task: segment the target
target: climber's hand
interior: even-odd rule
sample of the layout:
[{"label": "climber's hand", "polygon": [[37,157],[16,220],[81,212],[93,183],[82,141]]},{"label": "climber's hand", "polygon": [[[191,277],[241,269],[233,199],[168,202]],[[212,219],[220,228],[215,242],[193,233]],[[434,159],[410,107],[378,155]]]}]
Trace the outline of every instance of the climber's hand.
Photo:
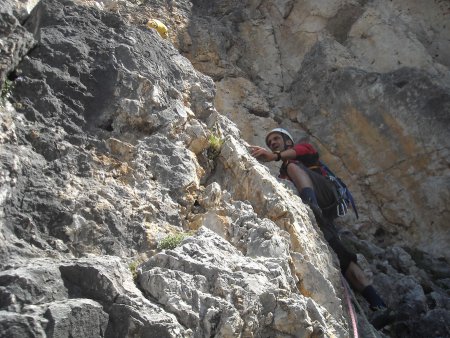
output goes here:
[{"label": "climber's hand", "polygon": [[257,159],[264,162],[274,161],[277,157],[277,155],[266,149],[258,146],[251,146],[249,147],[251,155]]}]

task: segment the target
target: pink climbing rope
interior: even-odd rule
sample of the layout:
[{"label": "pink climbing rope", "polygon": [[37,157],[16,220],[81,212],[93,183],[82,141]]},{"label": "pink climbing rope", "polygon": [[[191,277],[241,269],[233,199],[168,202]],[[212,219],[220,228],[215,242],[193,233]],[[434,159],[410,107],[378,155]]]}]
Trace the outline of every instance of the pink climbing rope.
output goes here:
[{"label": "pink climbing rope", "polygon": [[349,287],[341,274],[341,281],[343,285],[344,289],[344,294],[346,299],[350,314],[353,330],[353,334],[354,338],[359,338],[356,315],[355,311],[351,302],[350,294],[348,288]]}]

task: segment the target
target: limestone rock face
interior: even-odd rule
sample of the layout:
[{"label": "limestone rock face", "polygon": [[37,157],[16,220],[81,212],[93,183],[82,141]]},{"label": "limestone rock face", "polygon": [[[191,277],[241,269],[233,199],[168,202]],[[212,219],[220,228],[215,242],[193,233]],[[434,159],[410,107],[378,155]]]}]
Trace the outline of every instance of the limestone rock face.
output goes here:
[{"label": "limestone rock face", "polygon": [[0,80],[2,84],[7,80],[8,73],[14,70],[20,60],[28,51],[28,50],[34,46],[36,42],[28,31],[23,27],[15,16],[11,13],[13,7],[8,7],[9,3],[5,3],[5,9],[0,14],[1,16],[0,21],[2,30],[0,34],[1,39],[2,57],[0,61]]},{"label": "limestone rock face", "polygon": [[369,6],[365,10],[352,26],[348,33],[348,39],[345,43],[361,62],[364,69],[380,72],[391,72],[403,67],[424,69],[435,75],[448,72],[449,63],[448,56],[450,45],[445,35],[449,33],[449,29],[445,23],[446,10],[448,10],[448,4],[438,1],[428,4],[421,1],[412,1],[396,0],[391,2],[375,1]]},{"label": "limestone rock face", "polygon": [[80,336],[97,337],[106,336],[117,337],[141,335],[145,332],[156,332],[168,337],[181,337],[185,331],[171,316],[154,304],[145,299],[135,285],[130,275],[118,257],[100,257],[92,259],[59,261],[52,259],[34,259],[19,268],[4,269],[0,276],[2,303],[0,318],[3,337],[40,336]]},{"label": "limestone rock face", "polygon": [[[423,71],[403,68],[390,73],[383,74],[363,71],[352,67],[344,67],[333,62],[331,57],[340,46],[334,42],[324,41],[317,45],[305,59],[303,71],[299,72],[299,79],[293,86],[293,101],[303,108],[297,119],[319,138],[332,154],[342,160],[348,172],[358,179],[360,194],[359,201],[371,223],[382,224],[382,230],[393,235],[396,242],[405,245],[414,243],[432,254],[448,256],[444,248],[449,239],[448,226],[445,221],[448,213],[447,202],[450,197],[447,188],[449,183],[447,135],[450,98],[448,89],[439,85]],[[316,96],[323,98],[317,101]]]},{"label": "limestone rock face", "polygon": [[310,298],[298,295],[285,255],[276,255],[264,258],[253,253],[253,258],[246,257],[229,243],[212,232],[206,229],[199,232],[196,237],[187,239],[176,249],[157,254],[141,267],[139,282],[145,292],[167,308],[172,310],[183,325],[192,329],[195,337],[216,336],[232,337],[249,336],[275,336],[286,335],[296,337],[306,337],[318,332],[332,332],[334,327],[334,334],[340,336],[345,331],[329,321],[330,315]]},{"label": "limestone rock face", "polygon": [[356,197],[362,218],[353,230],[359,229],[361,236],[391,243],[391,239],[404,245],[418,246],[422,250],[449,259],[446,243],[450,240],[447,221],[449,198],[448,143],[450,75],[448,61],[450,29],[446,15],[448,4],[441,1],[424,2],[420,1],[273,1],[238,3],[222,1],[212,9],[204,2],[194,2],[192,13],[194,19],[188,30],[189,38],[182,34],[178,35],[180,47],[197,68],[213,77],[217,85],[216,108],[239,125],[246,141],[261,145],[268,130],[281,125],[291,130],[296,140],[307,137],[318,147],[324,159],[348,184]]},{"label": "limestone rock face", "polygon": [[[249,155],[248,142],[262,145],[266,130],[281,125],[291,129],[296,139],[308,134],[355,194],[362,216],[355,226],[343,226],[342,236],[388,304],[399,312],[394,323],[378,335],[365,318],[371,314],[366,302],[356,295],[363,309],[358,311],[358,325],[362,335],[410,337],[448,336],[450,268],[446,258],[448,197],[448,41],[439,0],[425,6],[419,1],[302,1],[125,1],[6,1],[0,11],[1,41],[0,172],[0,337],[242,337],[350,337],[349,315],[336,257],[326,244],[310,210],[301,201],[292,185],[274,177],[278,167],[272,163],[266,168]],[[162,20],[169,28],[168,40],[144,25],[150,17]]]},{"label": "limestone rock face", "polygon": [[[27,29],[34,34],[37,44],[10,74],[14,82],[9,101],[2,102],[1,126],[1,268],[0,283],[2,336],[96,336],[118,337],[131,336],[187,337],[219,332],[224,336],[277,332],[298,337],[320,332],[332,335],[346,335],[348,329],[341,303],[341,290],[335,281],[336,269],[329,252],[318,233],[314,232],[309,242],[302,241],[309,249],[294,261],[309,261],[313,269],[328,272],[319,281],[329,289],[312,288],[313,277],[300,282],[303,272],[295,268],[290,251],[291,236],[297,239],[303,226],[315,231],[303,208],[303,217],[290,234],[283,232],[273,223],[262,221],[249,204],[240,202],[238,193],[231,195],[220,187],[216,192],[230,196],[227,204],[220,200],[207,202],[208,191],[203,186],[217,169],[222,139],[228,137],[236,144],[240,131],[228,120],[218,115],[213,106],[214,87],[211,79],[197,72],[177,50],[153,31],[125,24],[118,15],[87,6],[50,0],[39,3],[26,22]],[[223,286],[222,292],[204,289],[202,306],[184,319],[185,303],[170,303],[162,290],[142,289],[149,294],[148,300],[136,287],[131,276],[138,263],[147,261],[146,255],[152,255],[163,237],[171,233],[191,227],[211,226],[219,234],[207,233],[208,240],[200,236],[190,239],[192,245],[206,250],[195,264],[199,269],[192,272],[199,283],[210,277],[207,256],[224,249],[219,259],[233,266],[224,270],[223,281],[235,279],[236,289]],[[161,257],[169,257],[170,253],[158,253],[146,265],[163,272],[169,268]],[[251,165],[258,167],[259,181],[268,173],[242,148],[236,148]],[[321,259],[313,256],[315,244],[324,250],[324,260],[318,268],[313,266]],[[254,312],[245,313],[242,300],[255,305]],[[219,138],[219,147],[211,148],[209,137]],[[221,227],[214,221],[222,218],[231,220]],[[248,266],[245,273],[236,270],[239,263]],[[256,288],[248,297],[244,297],[250,285]],[[295,251],[303,250],[296,239]],[[191,285],[182,278],[182,288]],[[215,325],[221,317],[224,325]],[[265,264],[256,260],[263,256]],[[303,320],[288,320],[292,316]]]}]

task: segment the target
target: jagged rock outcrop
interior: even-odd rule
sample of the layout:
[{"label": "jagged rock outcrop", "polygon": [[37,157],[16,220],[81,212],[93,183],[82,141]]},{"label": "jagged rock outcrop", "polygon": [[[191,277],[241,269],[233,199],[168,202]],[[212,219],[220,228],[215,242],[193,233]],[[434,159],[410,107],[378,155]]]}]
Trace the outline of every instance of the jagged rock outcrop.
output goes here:
[{"label": "jagged rock outcrop", "polygon": [[42,259],[36,258],[17,268],[6,269],[0,273],[2,308],[0,312],[0,321],[2,329],[1,337],[47,337],[74,336],[101,337],[148,336],[159,335],[167,337],[189,336],[185,329],[177,322],[174,316],[166,312],[159,306],[145,299],[136,287],[129,271],[120,258],[103,256],[103,257],[68,260]]},{"label": "jagged rock outcrop", "polygon": [[[260,336],[288,336],[303,337],[325,334],[341,336],[347,332],[337,324],[327,311],[315,303],[311,298],[301,296],[298,292],[288,264],[288,241],[277,242],[283,247],[278,247],[278,255],[272,251],[267,255],[260,256],[261,248],[259,243],[241,238],[240,240],[247,243],[246,257],[229,243],[212,232],[204,229],[196,237],[187,239],[175,250],[158,253],[142,266],[139,281],[142,288],[153,298],[176,314],[182,324],[194,330],[194,336],[202,337],[217,336],[221,337]],[[258,224],[247,221],[246,225],[250,234],[260,231],[266,231],[265,244],[273,239],[272,234],[278,232],[276,226],[265,226],[262,230]]]},{"label": "jagged rock outcrop", "polygon": [[[434,184],[446,185],[447,142],[444,138],[448,106],[445,33],[438,33],[440,14],[431,5],[424,18],[437,18],[429,27],[412,21],[400,28],[404,37],[413,31],[417,38],[408,39],[409,51],[423,51],[423,59],[409,59],[409,69],[398,69],[395,60],[384,55],[373,63],[367,58],[366,34],[374,34],[369,24],[375,20],[384,37],[392,35],[394,11],[401,13],[403,24],[408,17],[420,18],[416,0],[407,13],[404,1],[396,0],[386,11],[380,1],[327,1],[323,3],[284,1],[213,2],[209,1],[92,2],[44,0],[29,14],[36,2],[7,2],[1,12],[2,40],[1,80],[8,79],[9,92],[3,92],[0,108],[0,336],[177,337],[348,337],[351,331],[336,258],[326,245],[310,211],[294,193],[247,153],[246,141],[260,143],[264,131],[279,124],[307,130],[317,140],[327,160],[342,158],[346,168],[337,168],[355,190],[364,216],[358,226],[365,234],[367,225],[385,230],[371,231],[364,241],[348,232],[342,235],[359,254],[359,263],[372,275],[375,284],[389,304],[399,310],[396,321],[385,334],[400,337],[448,336],[450,275],[449,263],[441,257],[447,228],[440,220],[447,211],[445,194],[439,201],[432,192]],[[384,137],[398,131],[400,145],[384,152],[385,156],[408,150],[394,164],[379,158],[379,167],[367,163],[379,149],[370,140],[379,142],[377,109],[370,108],[376,101],[386,111]],[[174,249],[162,250],[158,245],[165,236],[190,229],[189,237]],[[169,41],[142,25],[150,17],[163,19],[170,29]],[[429,192],[429,207],[441,209],[441,216],[423,212],[417,201],[413,213],[402,210]],[[410,169],[410,181],[383,185],[387,167],[394,180],[403,167]],[[378,209],[388,194],[404,194],[406,201]],[[410,157],[422,144],[434,166]],[[351,155],[345,152],[343,141],[353,137],[363,140]],[[433,232],[416,239],[413,231],[422,230],[426,221],[434,221]],[[366,335],[378,335],[359,312],[359,327]],[[406,126],[415,107],[421,131]],[[415,144],[415,138],[423,138],[423,129],[434,132],[431,141]],[[400,242],[395,235],[401,223],[411,228]],[[374,38],[372,55],[390,44]],[[334,136],[324,133],[332,119]],[[398,115],[389,116],[391,105],[398,109]],[[411,239],[423,249],[409,248]],[[366,116],[368,122],[361,129],[358,123]],[[435,238],[436,249],[431,249],[430,238]],[[367,305],[360,299],[366,314]]]},{"label": "jagged rock outcrop", "polygon": [[[23,27],[20,22],[25,20],[29,13],[22,3],[17,4],[14,0],[5,0],[2,4],[1,16],[0,20],[1,26],[0,36],[1,40],[0,79],[3,89],[3,83],[6,81],[8,73],[14,70],[18,63],[35,44],[36,42],[33,38],[32,34]],[[30,6],[30,11],[33,6]]]}]

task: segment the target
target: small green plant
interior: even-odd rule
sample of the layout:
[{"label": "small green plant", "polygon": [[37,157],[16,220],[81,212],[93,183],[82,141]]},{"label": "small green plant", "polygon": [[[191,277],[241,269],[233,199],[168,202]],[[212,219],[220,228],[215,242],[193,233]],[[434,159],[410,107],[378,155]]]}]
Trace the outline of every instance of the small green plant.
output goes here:
[{"label": "small green plant", "polygon": [[134,280],[138,279],[137,278],[137,267],[139,266],[140,262],[138,261],[134,261],[129,264],[129,268],[131,272],[133,279]]},{"label": "small green plant", "polygon": [[212,150],[216,152],[219,152],[224,142],[224,140],[219,136],[215,134],[211,134],[209,137],[209,145]]},{"label": "small green plant", "polygon": [[175,248],[186,238],[193,235],[192,231],[187,233],[179,233],[171,235],[169,235],[162,239],[158,244],[158,249],[162,250],[167,249],[173,249]]},{"label": "small green plant", "polygon": [[224,142],[223,138],[216,134],[212,133],[209,137],[208,142],[209,140],[208,157],[212,160],[216,159],[219,154],[220,154],[221,148]]},{"label": "small green plant", "polygon": [[135,259],[128,264],[128,267],[132,275],[134,281],[135,280],[136,282],[138,275],[138,267],[143,263],[147,261],[148,259],[146,254],[140,254],[139,256],[135,257]]},{"label": "small green plant", "polygon": [[0,104],[4,105],[6,101],[10,95],[12,90],[14,86],[13,82],[7,79],[3,84],[1,91],[0,100]]}]

